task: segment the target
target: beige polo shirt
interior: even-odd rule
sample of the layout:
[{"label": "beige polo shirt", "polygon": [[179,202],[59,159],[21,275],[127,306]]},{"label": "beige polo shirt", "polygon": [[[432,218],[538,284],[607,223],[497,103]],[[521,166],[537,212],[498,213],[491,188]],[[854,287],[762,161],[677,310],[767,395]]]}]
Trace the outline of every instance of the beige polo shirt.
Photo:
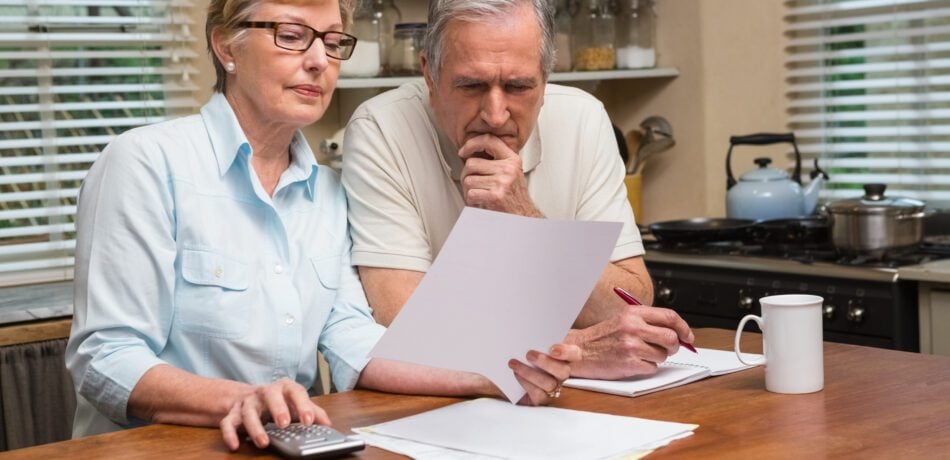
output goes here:
[{"label": "beige polo shirt", "polygon": [[[344,136],[342,181],[347,193],[353,246],[352,261],[353,265],[426,271],[438,254],[465,205],[459,178],[463,163],[457,154],[458,147],[438,130],[428,100],[428,90],[423,82],[409,83],[368,100],[357,109],[349,122]],[[547,84],[537,126],[520,153],[530,195],[539,211],[551,219],[623,222],[623,228],[612,256],[613,261],[641,255],[644,250],[623,182],[625,173],[611,125],[602,104],[591,95],[578,89]]]}]

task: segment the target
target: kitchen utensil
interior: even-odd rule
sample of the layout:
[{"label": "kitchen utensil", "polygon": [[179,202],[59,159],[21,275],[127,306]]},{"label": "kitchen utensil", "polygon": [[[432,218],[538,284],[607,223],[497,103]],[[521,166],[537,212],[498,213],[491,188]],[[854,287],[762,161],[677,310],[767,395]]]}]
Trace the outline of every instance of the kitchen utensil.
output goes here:
[{"label": "kitchen utensil", "polygon": [[[812,214],[816,206],[820,189],[828,176],[818,167],[817,158],[815,162],[815,172],[812,176],[812,180],[804,190],[801,185],[800,173],[801,167],[801,158],[793,133],[778,134],[760,133],[743,136],[731,136],[726,161],[727,185],[727,201],[726,205],[728,217],[760,220],[786,218]],[[733,175],[731,165],[731,155],[735,145],[768,145],[778,143],[791,143],[795,153],[795,169],[791,178],[784,170],[768,167],[772,160],[766,157],[756,158],[754,161],[758,168],[742,175],[738,183]]]},{"label": "kitchen utensil", "polygon": [[684,244],[700,244],[715,241],[749,241],[751,228],[755,222],[747,219],[715,218],[694,218],[692,219],[667,221],[650,224],[649,230],[661,243]]},{"label": "kitchen utensil", "polygon": [[783,245],[818,245],[830,242],[830,222],[826,217],[818,216],[806,216],[808,217],[774,219],[755,222],[751,230],[753,240],[766,246]]},{"label": "kitchen utensil", "polygon": [[639,147],[643,139],[643,132],[637,129],[634,129],[627,134],[626,139],[626,146],[628,154],[625,163],[625,169],[628,175],[634,173],[634,162],[639,151]]},{"label": "kitchen utensil", "polygon": [[925,205],[922,201],[906,198],[889,198],[884,195],[886,184],[864,184],[865,195],[858,198],[833,201],[827,205],[827,212],[831,220],[832,241],[838,252],[875,257],[883,257],[887,252],[917,246],[921,241],[923,234],[923,219],[932,213],[924,212]]},{"label": "kitchen utensil", "polygon": [[651,116],[640,122],[640,127],[643,133],[642,139],[637,149],[633,163],[628,170],[628,174],[633,174],[639,171],[645,162],[649,157],[667,150],[675,145],[672,128],[670,124],[665,118],[658,116]]}]

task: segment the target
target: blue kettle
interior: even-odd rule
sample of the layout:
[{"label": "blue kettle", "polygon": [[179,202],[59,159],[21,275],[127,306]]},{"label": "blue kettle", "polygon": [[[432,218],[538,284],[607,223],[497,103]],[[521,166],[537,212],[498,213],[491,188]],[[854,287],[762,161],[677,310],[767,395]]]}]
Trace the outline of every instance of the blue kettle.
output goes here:
[{"label": "blue kettle", "polygon": [[[762,220],[790,218],[813,214],[817,204],[820,190],[828,176],[819,167],[816,158],[809,185],[803,188],[801,182],[801,158],[793,133],[776,134],[768,133],[760,133],[751,135],[730,137],[730,145],[726,160],[727,184],[727,217],[732,218]],[[768,145],[777,143],[790,143],[793,147],[795,155],[795,166],[791,178],[785,170],[768,167],[772,160],[766,157],[756,158],[754,161],[758,168],[743,174],[737,182],[733,175],[731,165],[731,156],[734,145]]]}]

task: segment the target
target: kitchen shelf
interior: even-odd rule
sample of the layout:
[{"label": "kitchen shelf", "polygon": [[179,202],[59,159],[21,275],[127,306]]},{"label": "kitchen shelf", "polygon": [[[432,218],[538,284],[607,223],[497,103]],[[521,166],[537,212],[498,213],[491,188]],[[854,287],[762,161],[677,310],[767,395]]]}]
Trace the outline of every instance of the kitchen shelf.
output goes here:
[{"label": "kitchen shelf", "polygon": [[[680,74],[677,68],[652,68],[649,69],[594,71],[555,73],[550,74],[549,82],[577,81],[594,81],[618,79],[661,78],[675,77]],[[342,77],[338,79],[337,88],[342,89],[367,88],[385,88],[396,87],[412,81],[421,81],[422,77],[383,77],[361,78],[346,78]]]}]

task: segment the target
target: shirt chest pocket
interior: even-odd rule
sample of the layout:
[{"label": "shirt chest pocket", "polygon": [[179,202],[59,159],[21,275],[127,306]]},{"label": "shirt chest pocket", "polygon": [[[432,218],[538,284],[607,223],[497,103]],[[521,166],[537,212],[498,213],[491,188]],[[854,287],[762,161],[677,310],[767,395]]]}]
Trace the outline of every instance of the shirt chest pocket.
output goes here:
[{"label": "shirt chest pocket", "polygon": [[340,284],[341,278],[341,271],[342,255],[333,256],[311,257],[310,261],[316,275],[318,282],[314,284],[315,290],[315,299],[316,303],[319,307],[329,309],[335,301]]},{"label": "shirt chest pocket", "polygon": [[175,298],[176,310],[175,322],[182,330],[214,337],[233,339],[242,338],[249,329],[250,323],[248,316],[249,306],[253,300],[249,296],[248,289],[252,276],[252,269],[247,265],[211,250],[182,250],[181,267],[181,276],[182,280],[176,288]]}]

